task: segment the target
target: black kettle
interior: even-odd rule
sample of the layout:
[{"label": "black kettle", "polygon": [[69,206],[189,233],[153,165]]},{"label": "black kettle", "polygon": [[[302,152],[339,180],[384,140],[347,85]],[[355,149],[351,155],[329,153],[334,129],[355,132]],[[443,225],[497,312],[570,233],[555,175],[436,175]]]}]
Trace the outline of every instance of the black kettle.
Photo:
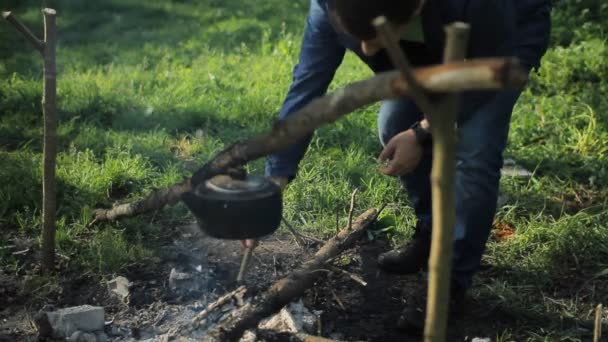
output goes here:
[{"label": "black kettle", "polygon": [[201,183],[192,190],[182,194],[181,198],[186,205],[196,218],[200,229],[210,236],[217,238],[238,240],[249,239],[256,239],[274,233],[279,227],[282,215],[282,196],[280,187],[267,178],[258,176],[248,176],[243,179],[235,179],[225,175],[220,175]]}]

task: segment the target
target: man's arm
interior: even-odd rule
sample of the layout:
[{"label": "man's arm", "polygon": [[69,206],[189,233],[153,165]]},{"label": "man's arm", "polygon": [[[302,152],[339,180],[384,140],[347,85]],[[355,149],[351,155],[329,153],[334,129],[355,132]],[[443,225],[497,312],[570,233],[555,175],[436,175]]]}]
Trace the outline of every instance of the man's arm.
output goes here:
[{"label": "man's arm", "polygon": [[[340,44],[337,34],[330,23],[325,6],[325,1],[311,0],[311,5],[307,20],[298,63],[293,70],[293,80],[279,115],[279,120],[283,120],[296,111],[306,105],[315,98],[324,95],[334,76],[336,70],[341,63],[346,49]],[[295,177],[298,165],[305,153],[312,135],[278,153],[269,156],[266,163],[266,175],[277,178],[286,178],[291,179]]]}]

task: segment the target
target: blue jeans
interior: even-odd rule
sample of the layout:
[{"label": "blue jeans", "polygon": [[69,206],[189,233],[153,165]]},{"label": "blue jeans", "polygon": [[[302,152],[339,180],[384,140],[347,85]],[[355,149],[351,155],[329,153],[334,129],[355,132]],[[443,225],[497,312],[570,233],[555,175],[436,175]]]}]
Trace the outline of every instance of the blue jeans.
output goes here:
[{"label": "blue jeans", "polygon": [[[520,92],[506,91],[496,93],[484,92],[468,94],[463,98],[463,104],[459,118],[459,139],[457,151],[456,195],[456,223],[454,239],[453,278],[462,289],[470,287],[473,274],[478,268],[496,209],[502,154],[506,144],[511,113]],[[293,80],[278,118],[284,119],[316,98],[324,94],[342,60],[346,50],[351,50],[376,72],[391,69],[390,63],[383,51],[372,57],[365,56],[361,51],[359,42],[337,29],[327,13],[325,0],[312,0],[307,20],[298,63],[293,70]],[[409,99],[384,101],[380,111],[378,121],[381,142],[385,144],[395,135],[405,130],[422,118],[422,114]],[[431,220],[431,202],[430,183],[431,153],[426,153],[417,169],[401,179],[406,189],[419,220]],[[266,166],[266,175],[293,178],[310,141],[310,136],[279,153],[269,156]],[[427,57],[420,46],[401,43],[413,64],[437,63],[437,57]]]},{"label": "blue jeans", "polygon": [[[457,160],[455,180],[456,224],[454,228],[453,279],[460,287],[465,289],[471,286],[473,275],[478,269],[496,210],[501,167],[503,161],[502,154],[507,142],[511,113],[520,93],[516,91],[503,91],[495,94],[493,98],[459,123],[458,130]],[[418,167],[409,174],[399,178],[406,189],[419,221],[431,222],[431,199],[430,176],[432,157],[431,152],[426,150]],[[381,143],[385,144],[395,135],[407,129],[415,122],[422,118],[422,114],[410,99],[384,101],[378,115],[378,126]]]}]

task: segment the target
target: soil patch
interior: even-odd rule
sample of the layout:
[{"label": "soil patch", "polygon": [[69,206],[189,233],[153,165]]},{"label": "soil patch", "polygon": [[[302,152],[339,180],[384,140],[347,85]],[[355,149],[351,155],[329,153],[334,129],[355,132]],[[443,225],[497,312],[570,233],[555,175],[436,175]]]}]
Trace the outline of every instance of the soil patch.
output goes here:
[{"label": "soil patch", "polygon": [[[123,300],[111,294],[106,285],[108,280],[90,275],[63,277],[56,289],[47,290],[42,297],[23,296],[21,289],[22,282],[0,273],[0,303],[5,309],[0,312],[0,341],[36,340],[36,333],[31,322],[32,317],[44,305],[63,307],[87,304],[104,306],[106,315],[106,333],[112,341],[134,341],[181,335],[179,327],[188,322],[220,296],[238,287],[236,280],[242,253],[241,242],[219,240],[203,236],[196,224],[176,228],[163,247],[162,257],[147,264],[130,265],[118,275],[128,278],[131,284],[129,297]],[[409,335],[396,329],[396,321],[405,304],[423,307],[426,278],[424,274],[401,276],[381,272],[376,265],[377,256],[390,248],[384,240],[361,241],[356,247],[333,260],[333,264],[344,272],[328,266],[326,273],[303,297],[305,306],[320,317],[320,327],[316,333],[323,336],[348,341],[420,341],[420,335]],[[263,240],[256,250],[246,278],[247,291],[246,298],[252,297],[292,271],[318,249],[318,243],[300,247],[290,235],[276,235]],[[475,337],[493,337],[497,332],[521,323],[517,318],[499,311],[486,309],[483,304],[469,299],[467,314],[451,321],[449,335],[450,341],[465,341]],[[186,285],[176,288],[170,278],[171,273],[188,274]],[[234,309],[235,303],[216,311],[212,319],[219,321]],[[353,280],[350,275],[359,276],[366,284]],[[186,337],[196,340],[204,331]]]}]

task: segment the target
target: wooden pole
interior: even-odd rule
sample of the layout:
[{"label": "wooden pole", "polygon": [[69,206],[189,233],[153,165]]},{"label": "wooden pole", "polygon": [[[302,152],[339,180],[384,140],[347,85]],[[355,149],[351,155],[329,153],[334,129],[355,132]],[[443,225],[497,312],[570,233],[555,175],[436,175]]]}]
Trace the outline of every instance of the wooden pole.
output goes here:
[{"label": "wooden pole", "polygon": [[[458,112],[458,102],[457,95],[448,95],[441,99],[437,109],[429,113],[429,118],[433,140],[433,157],[431,178],[432,192],[432,214],[433,220],[431,248],[429,260],[429,273],[425,327],[424,332],[425,342],[441,342],[446,340],[447,323],[449,312],[452,261],[453,231],[455,223],[455,209],[456,133],[455,125]],[[446,45],[444,55],[444,62],[446,63],[464,59],[468,41],[469,25],[462,23],[455,23],[446,27]]]},{"label": "wooden pole", "polygon": [[44,21],[44,42],[39,39],[11,12],[2,12],[2,17],[13,26],[15,30],[23,36],[43,57],[44,74],[42,103],[44,122],[43,167],[42,232],[42,271],[48,273],[54,271],[55,257],[56,211],[56,178],[55,173],[57,149],[57,127],[58,123],[56,104],[56,63],[55,59],[56,39],[56,10],[48,8],[42,10]]},{"label": "wooden pole", "polygon": [[44,43],[35,36],[22,22],[18,20],[18,18],[9,11],[6,11],[2,13],[3,18],[13,26],[15,30],[19,32],[32,46],[35,49],[42,54],[44,53]]},{"label": "wooden pole", "polygon": [[44,84],[42,101],[44,120],[43,174],[43,239],[42,244],[43,258],[42,263],[43,271],[48,272],[53,272],[55,261],[56,208],[57,206],[56,199],[56,180],[55,173],[57,149],[57,122],[56,97],[56,63],[55,59],[56,39],[56,12],[54,9],[46,8],[42,10],[44,18],[44,51],[43,55],[44,61]]},{"label": "wooden pole", "polygon": [[[432,189],[432,212],[433,220],[431,250],[429,261],[429,277],[425,326],[424,335],[427,342],[445,341],[449,304],[450,281],[452,258],[453,227],[455,223],[455,204],[454,193],[456,138],[455,124],[458,112],[458,95],[454,94],[442,95],[431,101],[426,90],[413,75],[411,68],[399,46],[390,26],[384,17],[379,17],[372,21],[394,65],[401,73],[403,78],[409,82],[412,98],[425,113],[429,120],[433,139],[433,159],[431,179]],[[468,41],[469,25],[462,23],[455,23],[446,27],[446,44],[444,54],[444,63],[458,62],[465,58]]]}]

